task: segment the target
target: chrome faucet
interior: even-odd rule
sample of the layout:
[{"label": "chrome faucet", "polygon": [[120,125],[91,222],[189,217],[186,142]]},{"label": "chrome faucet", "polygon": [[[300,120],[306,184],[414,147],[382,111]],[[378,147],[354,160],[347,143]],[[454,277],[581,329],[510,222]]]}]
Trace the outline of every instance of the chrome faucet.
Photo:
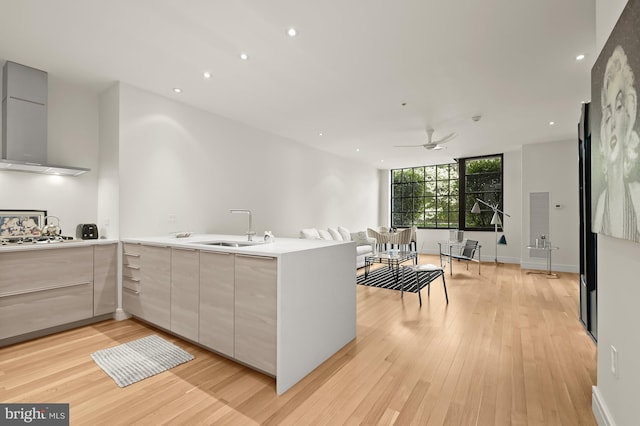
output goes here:
[{"label": "chrome faucet", "polygon": [[229,212],[232,213],[239,213],[248,214],[249,216],[249,221],[247,234],[248,238],[248,241],[253,241],[253,237],[256,233],[252,230],[252,214],[250,210],[246,209],[230,209]]}]

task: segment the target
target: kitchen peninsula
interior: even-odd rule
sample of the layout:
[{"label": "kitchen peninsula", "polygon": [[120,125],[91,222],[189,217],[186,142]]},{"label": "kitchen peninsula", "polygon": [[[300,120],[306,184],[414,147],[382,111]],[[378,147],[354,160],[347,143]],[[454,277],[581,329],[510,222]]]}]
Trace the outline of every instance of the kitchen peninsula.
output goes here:
[{"label": "kitchen peninsula", "polygon": [[256,237],[254,242],[248,242],[246,237],[208,234],[190,236],[186,238],[165,237],[127,238],[122,241],[122,281],[123,309],[132,315],[276,378],[276,393],[281,394],[356,337],[355,243],[281,238],[266,243]]}]

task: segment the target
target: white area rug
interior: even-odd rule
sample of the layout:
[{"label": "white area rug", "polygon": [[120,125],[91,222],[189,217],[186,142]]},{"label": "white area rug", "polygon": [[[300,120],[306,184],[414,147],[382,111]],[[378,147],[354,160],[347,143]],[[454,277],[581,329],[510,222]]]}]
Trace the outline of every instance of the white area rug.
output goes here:
[{"label": "white area rug", "polygon": [[173,344],[156,335],[151,335],[111,348],[100,350],[91,354],[92,358],[121,388],[162,372],[193,359],[192,355]]}]

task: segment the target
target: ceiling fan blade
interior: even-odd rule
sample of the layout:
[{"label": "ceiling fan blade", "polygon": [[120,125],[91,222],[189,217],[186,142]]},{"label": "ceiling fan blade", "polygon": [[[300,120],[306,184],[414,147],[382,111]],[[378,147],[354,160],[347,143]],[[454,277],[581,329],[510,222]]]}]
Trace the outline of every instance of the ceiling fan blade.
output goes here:
[{"label": "ceiling fan blade", "polygon": [[424,147],[427,145],[425,144],[421,144],[417,145],[394,145],[394,147]]},{"label": "ceiling fan blade", "polygon": [[437,144],[445,143],[453,139],[457,136],[457,133],[454,132],[447,135],[440,139],[433,142],[439,143]]}]

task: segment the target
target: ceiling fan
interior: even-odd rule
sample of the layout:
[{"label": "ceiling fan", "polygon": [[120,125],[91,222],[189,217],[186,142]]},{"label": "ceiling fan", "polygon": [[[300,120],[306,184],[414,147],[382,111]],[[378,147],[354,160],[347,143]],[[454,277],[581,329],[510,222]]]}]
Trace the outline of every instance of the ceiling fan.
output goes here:
[{"label": "ceiling fan", "polygon": [[454,132],[449,134],[439,139],[433,139],[434,129],[430,127],[426,129],[427,135],[427,143],[422,144],[418,145],[396,145],[396,147],[423,147],[428,150],[440,150],[445,148],[441,145],[455,138],[458,135]]}]

